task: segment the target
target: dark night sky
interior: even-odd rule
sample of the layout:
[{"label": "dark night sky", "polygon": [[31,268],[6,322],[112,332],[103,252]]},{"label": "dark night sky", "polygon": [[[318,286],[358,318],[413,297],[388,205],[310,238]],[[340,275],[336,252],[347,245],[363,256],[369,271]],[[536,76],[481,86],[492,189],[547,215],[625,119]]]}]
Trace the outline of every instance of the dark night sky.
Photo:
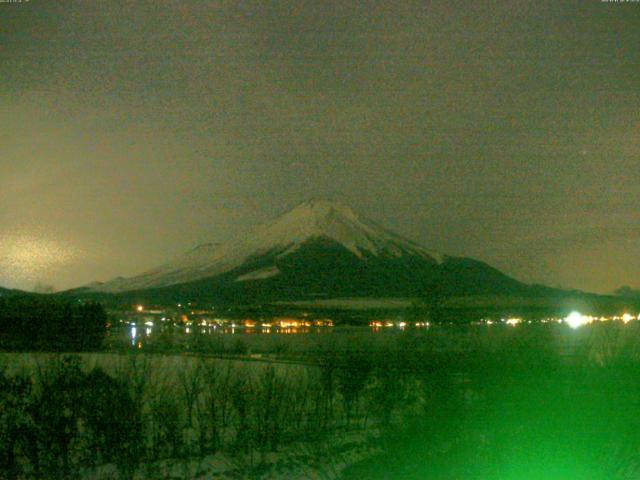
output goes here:
[{"label": "dark night sky", "polygon": [[310,197],[335,199],[431,249],[479,258],[522,280],[606,292],[622,285],[640,285],[640,3],[608,3],[597,0],[564,1],[370,2],[325,1],[273,2],[67,1],[35,0],[0,5],[0,286],[32,288],[38,281],[64,288],[119,275],[131,275],[162,262],[202,242],[231,240]]}]

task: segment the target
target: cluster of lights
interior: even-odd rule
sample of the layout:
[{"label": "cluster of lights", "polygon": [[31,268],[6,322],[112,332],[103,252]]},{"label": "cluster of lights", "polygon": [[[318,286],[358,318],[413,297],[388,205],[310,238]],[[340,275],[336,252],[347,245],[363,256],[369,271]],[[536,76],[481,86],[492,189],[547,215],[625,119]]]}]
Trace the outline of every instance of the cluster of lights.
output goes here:
[{"label": "cluster of lights", "polygon": [[[148,319],[152,315],[164,315],[158,321],[166,322],[171,321],[178,325],[185,327],[209,327],[213,329],[231,327],[232,329],[239,328],[251,329],[260,328],[267,330],[273,327],[285,330],[295,331],[300,328],[311,327],[334,327],[334,320],[323,318],[317,319],[307,318],[311,315],[306,311],[301,314],[302,318],[296,318],[286,317],[274,318],[267,321],[262,321],[249,318],[242,320],[234,320],[222,318],[211,318],[209,315],[213,312],[206,310],[191,310],[178,314],[178,318],[175,319],[167,317],[165,311],[161,309],[149,309],[149,307],[141,304],[133,305],[133,310],[134,314],[145,314],[144,320]],[[120,319],[120,323],[132,324],[136,323]],[[184,307],[191,306],[191,303],[187,304],[180,303],[178,307]],[[153,327],[155,322],[147,321],[145,325]]]},{"label": "cluster of lights", "polygon": [[[595,317],[574,311],[564,318],[548,318],[540,320],[541,323],[564,323],[573,329],[596,322],[613,321],[622,321],[625,325],[633,320],[640,320],[640,315],[635,316],[625,312],[622,316],[604,317]],[[321,326],[333,326],[333,320],[303,320],[291,318],[280,318],[268,323],[264,322],[259,324],[262,329],[269,329],[274,326],[284,329],[295,329],[300,327]],[[378,329],[384,327],[397,327],[403,329],[410,324],[405,321],[383,321],[377,320],[369,322],[369,326]],[[525,322],[521,317],[510,317],[494,321],[490,319],[482,319],[480,323],[488,325],[499,323],[515,326]],[[201,319],[200,326],[204,327],[209,326],[214,328],[228,324],[227,320],[216,318],[211,321]],[[240,326],[250,329],[255,328],[258,324],[255,320],[247,319],[238,325],[231,323],[232,330]],[[131,334],[133,343],[137,335],[136,322],[123,322],[132,325]],[[183,315],[182,320],[186,327],[186,333],[190,333],[190,325],[195,323],[188,320],[187,316]],[[429,322],[413,322],[414,327],[430,327]],[[144,305],[137,305],[134,311],[141,313],[146,311]],[[150,321],[146,321],[144,326],[153,327],[154,323]],[[161,318],[162,322],[168,320],[165,316]],[[147,335],[151,334],[150,329],[146,328]],[[155,312],[148,309],[148,312]],[[532,323],[530,319],[527,323]]]},{"label": "cluster of lights", "polygon": [[604,317],[598,317],[583,315],[575,311],[569,314],[564,320],[567,325],[574,329],[576,329],[580,327],[591,323],[595,321],[601,322],[612,321],[621,321],[626,324],[633,320],[640,319],[640,315],[635,316],[625,312],[622,316]]},{"label": "cluster of lights", "polygon": [[571,328],[575,329],[593,322],[594,318],[590,316],[583,315],[578,312],[573,311],[565,319],[565,323]]},{"label": "cluster of lights", "polygon": [[[408,322],[404,321],[395,322],[391,321],[381,321],[377,320],[375,321],[371,321],[369,324],[370,327],[377,329],[384,327],[391,327],[406,328],[409,324]],[[413,326],[418,328],[427,327],[431,326],[429,322],[414,322]]]},{"label": "cluster of lights", "polygon": [[[492,325],[498,323],[505,324],[511,326],[515,326],[525,322],[525,320],[519,317],[510,317],[506,318],[503,318],[498,321],[495,321],[491,319],[481,319],[479,323],[481,324]],[[531,323],[531,320],[530,320],[525,323]]]},{"label": "cluster of lights", "polygon": [[[541,323],[564,323],[574,329],[596,322],[620,321],[626,324],[634,320],[640,320],[640,315],[637,316],[627,313],[620,316],[610,316],[612,317],[584,315],[576,311],[574,311],[564,318],[545,318],[538,321]],[[524,323],[533,323],[533,320],[524,320],[518,317],[510,317],[498,320],[494,320],[487,318],[481,319],[479,323],[484,325],[503,324],[514,326]]]},{"label": "cluster of lights", "polygon": [[293,329],[316,326],[317,327],[334,327],[333,321],[329,319],[303,320],[292,318],[277,318],[267,322],[261,322],[251,319],[246,319],[238,321],[234,321],[218,318],[212,320],[202,319],[198,321],[190,320],[184,315],[181,321],[185,327],[197,326],[214,328],[221,327],[221,328],[230,327],[233,329],[242,328],[249,330],[256,328],[269,329],[273,327],[284,329]]}]

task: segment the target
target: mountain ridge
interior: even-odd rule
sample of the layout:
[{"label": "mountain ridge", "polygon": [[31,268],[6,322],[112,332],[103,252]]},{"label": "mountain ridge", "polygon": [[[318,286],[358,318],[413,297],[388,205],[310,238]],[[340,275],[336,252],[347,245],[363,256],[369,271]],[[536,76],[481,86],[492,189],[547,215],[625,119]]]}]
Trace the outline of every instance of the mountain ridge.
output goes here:
[{"label": "mountain ridge", "polygon": [[227,244],[207,243],[199,245],[171,261],[130,278],[119,277],[104,283],[93,282],[85,287],[90,290],[113,293],[144,288],[157,288],[196,280],[222,274],[239,267],[249,259],[273,251],[278,251],[278,255],[285,256],[292,253],[304,243],[315,238],[328,238],[335,241],[361,259],[365,254],[399,256],[406,253],[419,256],[442,264],[444,255],[431,251],[380,226],[376,223],[358,215],[352,209],[336,203],[323,200],[305,201],[275,220],[256,229],[254,233],[241,241]]},{"label": "mountain ridge", "polygon": [[237,241],[221,245],[209,243],[199,245],[171,261],[130,278],[120,278],[104,283],[94,283],[77,290],[90,293],[142,298],[211,300],[230,303],[263,302],[297,299],[341,297],[423,297],[431,295],[458,295],[526,292],[529,287],[481,261],[463,257],[455,257],[432,251],[385,228],[343,205],[323,200],[314,200],[304,202]]}]

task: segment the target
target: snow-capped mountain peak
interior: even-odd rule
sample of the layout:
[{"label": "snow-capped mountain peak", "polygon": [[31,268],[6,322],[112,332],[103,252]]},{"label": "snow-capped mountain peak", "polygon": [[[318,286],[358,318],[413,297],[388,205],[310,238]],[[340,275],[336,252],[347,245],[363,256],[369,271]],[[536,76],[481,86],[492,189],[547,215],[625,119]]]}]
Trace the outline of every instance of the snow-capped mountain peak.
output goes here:
[{"label": "snow-capped mountain peak", "polygon": [[[352,209],[337,203],[324,200],[312,200],[305,202],[271,222],[258,228],[255,232],[237,241],[222,245],[214,244],[203,244],[170,262],[135,277],[109,282],[94,287],[95,290],[115,292],[165,286],[211,277],[232,271],[247,264],[248,260],[275,253],[276,258],[286,256],[296,251],[308,242],[318,239],[329,240],[346,249],[359,258],[370,256],[401,257],[406,255],[419,257],[432,263],[442,263],[443,257],[383,228],[372,221],[358,215]],[[275,265],[263,266],[257,272],[242,272],[237,281],[263,279],[278,275],[279,271]]]},{"label": "snow-capped mountain peak", "polygon": [[391,255],[401,255],[403,251],[424,256],[430,256],[437,260],[440,256],[425,249],[381,227],[375,223],[357,214],[350,208],[340,204],[324,200],[306,201],[279,218],[272,223],[259,228],[251,242],[257,248],[288,247],[287,253],[296,249],[299,245],[312,238],[327,238],[340,244],[360,258],[364,252],[373,255],[384,253]]}]

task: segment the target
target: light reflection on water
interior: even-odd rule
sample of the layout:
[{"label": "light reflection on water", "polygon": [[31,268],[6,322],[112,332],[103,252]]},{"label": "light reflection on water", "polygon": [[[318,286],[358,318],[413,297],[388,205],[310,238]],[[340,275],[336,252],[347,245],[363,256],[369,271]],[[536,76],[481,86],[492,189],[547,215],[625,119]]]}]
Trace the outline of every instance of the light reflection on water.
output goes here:
[{"label": "light reflection on water", "polygon": [[[126,338],[133,348],[142,348],[153,344],[157,345],[167,341],[171,345],[188,345],[192,342],[215,342],[220,341],[224,338],[236,337],[241,338],[246,336],[257,337],[271,337],[303,335],[325,335],[333,332],[335,327],[309,327],[305,326],[297,327],[288,326],[284,327],[271,325],[265,326],[258,325],[249,327],[242,325],[210,325],[206,326],[196,325],[158,325],[141,328],[134,324],[112,329],[112,338],[117,341]],[[360,332],[373,332],[374,330],[366,326],[346,328]],[[341,332],[343,327],[338,328]]]},{"label": "light reflection on water", "polygon": [[524,339],[539,338],[535,335],[544,335],[541,341],[569,355],[585,342],[595,343],[594,333],[605,331],[610,335],[623,333],[621,329],[631,335],[637,332],[636,323],[640,328],[640,321],[625,321],[622,317],[620,321],[594,321],[577,329],[571,328],[571,323],[554,320],[535,322],[488,322],[432,324],[425,322],[420,326],[413,323],[387,325],[387,321],[358,326],[341,325],[329,327],[313,326],[284,326],[272,324],[258,324],[247,326],[240,324],[213,325],[157,324],[153,327],[139,328],[134,324],[114,328],[110,334],[111,342],[106,348],[124,346],[161,351],[189,350],[207,352],[251,354],[257,352],[275,350],[291,351],[317,348],[318,344],[330,348],[336,345],[373,344],[390,344],[401,338],[409,342],[428,337],[430,343],[437,342],[447,348],[466,344],[472,339],[499,344],[522,334]]},{"label": "light reflection on water", "polygon": [[[234,324],[230,325],[209,325],[205,326],[199,325],[164,325],[148,326],[141,330],[132,324],[123,330],[117,327],[114,331],[117,337],[119,331],[127,332],[133,346],[140,341],[156,335],[167,335],[186,338],[195,335],[209,336],[246,335],[320,335],[327,334],[337,331],[356,331],[364,334],[368,333],[377,334],[394,331],[398,332],[407,330],[407,324],[394,325],[394,328],[382,327],[377,325],[347,326],[280,326],[268,324],[262,326],[258,325],[246,326]],[[426,330],[425,324],[421,324],[419,329]]]},{"label": "light reflection on water", "polygon": [[[334,332],[354,331],[363,334],[379,334],[418,331],[426,331],[434,329],[451,328],[459,330],[480,328],[484,326],[488,327],[505,326],[513,328],[516,323],[508,321],[504,322],[476,322],[469,324],[455,324],[432,325],[428,322],[418,322],[414,323],[402,322],[382,322],[377,321],[364,325],[356,326],[352,325],[326,326],[300,325],[300,326],[264,324],[253,324],[248,326],[240,324],[216,325],[161,325],[149,326],[139,331],[135,324],[128,325],[132,346],[138,340],[150,337],[155,334],[167,334],[179,337],[183,336],[202,335],[208,336],[217,335],[295,335],[326,334]],[[121,329],[117,328],[113,331],[116,333]]]}]

